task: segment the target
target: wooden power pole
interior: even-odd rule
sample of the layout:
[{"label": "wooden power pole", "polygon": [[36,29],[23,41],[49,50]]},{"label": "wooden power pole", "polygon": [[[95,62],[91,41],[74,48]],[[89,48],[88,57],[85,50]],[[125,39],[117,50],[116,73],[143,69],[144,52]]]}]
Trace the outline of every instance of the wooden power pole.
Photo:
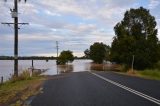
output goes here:
[{"label": "wooden power pole", "polygon": [[56,45],[57,53],[57,60],[58,58],[59,53],[57,52],[59,52],[58,49],[59,51],[58,41],[56,41]]},{"label": "wooden power pole", "polygon": [[14,18],[14,31],[15,29],[14,34],[14,42],[15,40],[14,45],[14,75],[17,76],[18,76],[18,3],[17,2],[19,1],[15,0],[14,1],[14,7],[13,12],[15,12],[16,16],[12,18]]},{"label": "wooden power pole", "polygon": [[59,52],[58,54],[59,50],[58,41],[56,41],[56,47],[57,51],[56,64],[58,65],[59,64],[58,59]]},{"label": "wooden power pole", "polygon": [[[3,24],[12,25],[10,24],[14,25],[14,76],[16,76],[17,78],[18,74],[18,33],[19,27],[18,26],[19,24],[24,25],[29,23],[18,23],[18,1],[21,1],[19,0],[14,0],[14,7],[15,8],[11,9],[11,14],[13,19],[14,17],[14,23],[1,23]],[[25,1],[26,3],[26,0]]]}]

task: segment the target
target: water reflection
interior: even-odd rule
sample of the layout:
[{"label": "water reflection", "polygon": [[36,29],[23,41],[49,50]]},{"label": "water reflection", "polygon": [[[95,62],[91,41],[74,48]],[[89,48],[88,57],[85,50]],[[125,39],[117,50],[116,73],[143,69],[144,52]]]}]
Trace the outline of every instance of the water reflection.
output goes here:
[{"label": "water reflection", "polygon": [[103,64],[99,64],[91,63],[90,66],[90,70],[100,71],[105,70],[105,65]]},{"label": "water reflection", "polygon": [[66,65],[59,65],[53,64],[48,71],[43,74],[45,75],[55,75],[63,73],[76,72],[89,71],[90,67],[89,69],[90,63],[93,61],[89,60],[74,60],[74,62],[72,63],[70,63]]},{"label": "water reflection", "polygon": [[[47,62],[44,60],[34,60],[34,68],[37,69],[49,69],[43,74],[46,75],[56,75],[61,73],[70,72],[75,72],[88,71],[93,70],[102,71],[106,71],[110,70],[108,71],[115,69],[115,65],[107,63],[103,64],[95,64],[91,62],[93,61],[89,60],[74,60],[74,62],[70,64],[66,65],[58,65],[57,67],[56,62],[55,60],[50,60]],[[0,77],[3,76],[6,81],[10,76],[11,75],[13,75],[14,61],[6,60],[0,60]],[[20,73],[29,68],[32,66],[32,61],[30,60],[20,60],[19,63],[19,73]]]},{"label": "water reflection", "polygon": [[118,68],[119,66],[115,64],[108,63],[100,64],[90,63],[89,70],[100,71],[118,71]]},{"label": "water reflection", "polygon": [[118,69],[118,66],[114,64],[109,63],[99,64],[94,63],[90,61],[91,62],[86,62],[82,64],[81,65],[79,60],[78,62],[80,64],[74,64],[60,65],[57,66],[57,74],[66,73],[73,72],[88,71],[114,71]]},{"label": "water reflection", "polygon": [[75,67],[71,64],[66,64],[68,65],[59,65],[57,66],[57,70],[58,74],[62,73],[66,73],[73,72],[74,68]]}]

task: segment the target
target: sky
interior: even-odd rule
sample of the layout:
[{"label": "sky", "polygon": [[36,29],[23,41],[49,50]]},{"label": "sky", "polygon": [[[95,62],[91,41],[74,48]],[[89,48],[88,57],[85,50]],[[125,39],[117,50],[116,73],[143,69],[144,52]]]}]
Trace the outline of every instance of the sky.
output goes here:
[{"label": "sky", "polygon": [[[102,42],[108,45],[111,45],[113,38],[115,34],[113,29],[116,24],[122,20],[124,15],[125,11],[131,8],[138,8],[141,6],[150,10],[151,15],[153,15],[156,19],[157,24],[157,28],[159,31],[157,36],[160,40],[160,0],[28,0],[26,4],[23,1],[19,3],[19,22],[25,22],[30,24],[28,25],[20,26],[19,33],[19,56],[56,56],[56,40],[59,44],[59,51],[66,50],[71,50],[75,56],[83,56],[86,49],[90,47],[94,42]],[[4,25],[0,24],[0,55],[10,56],[14,56],[14,33],[13,26]],[[0,8],[1,12],[0,17],[0,22],[13,22],[13,18],[11,18],[10,11],[13,7],[13,0],[8,0],[8,2],[4,2],[4,0],[0,0]]]}]

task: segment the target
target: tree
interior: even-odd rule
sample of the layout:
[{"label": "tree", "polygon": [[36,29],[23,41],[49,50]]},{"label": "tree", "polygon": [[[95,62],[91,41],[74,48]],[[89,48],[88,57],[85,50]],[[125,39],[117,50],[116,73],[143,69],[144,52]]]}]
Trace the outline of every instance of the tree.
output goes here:
[{"label": "tree", "polygon": [[85,53],[86,51],[85,55],[87,53],[88,56],[96,63],[102,63],[103,61],[104,59],[105,61],[106,53],[106,48],[107,46],[105,44],[96,42],[95,44],[94,42],[94,44],[90,46],[90,50],[86,50]]},{"label": "tree", "polygon": [[117,23],[115,27],[114,26],[115,35],[116,35],[113,39],[111,50],[111,57],[112,61],[116,61],[116,62],[125,64],[130,65],[132,60],[132,57],[134,54],[135,58],[134,67],[137,69],[142,69],[152,67],[154,63],[156,63],[158,60],[157,55],[158,57],[158,41],[157,34],[158,30],[156,28],[156,22],[154,16],[151,15],[148,10],[142,7],[141,7],[137,9],[131,9],[125,12],[123,20],[121,22]]},{"label": "tree", "polygon": [[106,61],[110,61],[110,46],[106,45],[105,46],[106,53],[105,54],[105,59]]},{"label": "tree", "polygon": [[63,51],[61,52],[59,57],[58,58],[58,63],[61,64],[65,64],[69,62],[73,62],[74,58],[73,53],[72,55],[72,51],[68,51],[70,50],[66,51]]},{"label": "tree", "polygon": [[84,52],[85,56],[85,58],[90,58],[90,52],[87,48]]}]

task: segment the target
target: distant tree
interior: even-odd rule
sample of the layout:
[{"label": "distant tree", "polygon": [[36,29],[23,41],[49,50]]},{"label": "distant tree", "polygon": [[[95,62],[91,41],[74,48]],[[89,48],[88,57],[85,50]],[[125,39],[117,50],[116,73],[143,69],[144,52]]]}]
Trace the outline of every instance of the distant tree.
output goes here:
[{"label": "distant tree", "polygon": [[90,53],[89,49],[87,49],[84,51],[85,57],[86,58],[90,58]]},{"label": "distant tree", "polygon": [[78,59],[80,57],[74,56],[74,59]]},{"label": "distant tree", "polygon": [[65,64],[69,62],[73,62],[74,61],[74,57],[72,51],[68,51],[70,50],[66,51],[63,51],[61,52],[59,57],[58,58],[58,63],[61,64]]},{"label": "distant tree", "polygon": [[105,55],[105,59],[106,61],[110,61],[110,48],[111,50],[110,46],[106,45],[105,46],[106,54]]},{"label": "distant tree", "polygon": [[156,63],[158,60],[157,55],[158,57],[158,41],[157,34],[158,30],[156,28],[156,22],[154,16],[152,16],[148,10],[142,7],[141,7],[137,9],[131,9],[125,12],[123,20],[117,24],[114,28],[115,33],[116,35],[113,40],[111,50],[111,60],[119,63],[123,63],[129,65],[131,64],[132,60],[132,55],[136,56],[135,57],[134,67],[137,69],[142,69],[152,67],[154,63]]},{"label": "distant tree", "polygon": [[90,50],[85,50],[87,51],[87,55],[89,55],[90,59],[91,59],[96,63],[102,63],[103,61],[104,59],[105,61],[106,53],[106,48],[107,46],[105,44],[96,42],[95,44],[94,42],[94,44],[90,46]]}]

